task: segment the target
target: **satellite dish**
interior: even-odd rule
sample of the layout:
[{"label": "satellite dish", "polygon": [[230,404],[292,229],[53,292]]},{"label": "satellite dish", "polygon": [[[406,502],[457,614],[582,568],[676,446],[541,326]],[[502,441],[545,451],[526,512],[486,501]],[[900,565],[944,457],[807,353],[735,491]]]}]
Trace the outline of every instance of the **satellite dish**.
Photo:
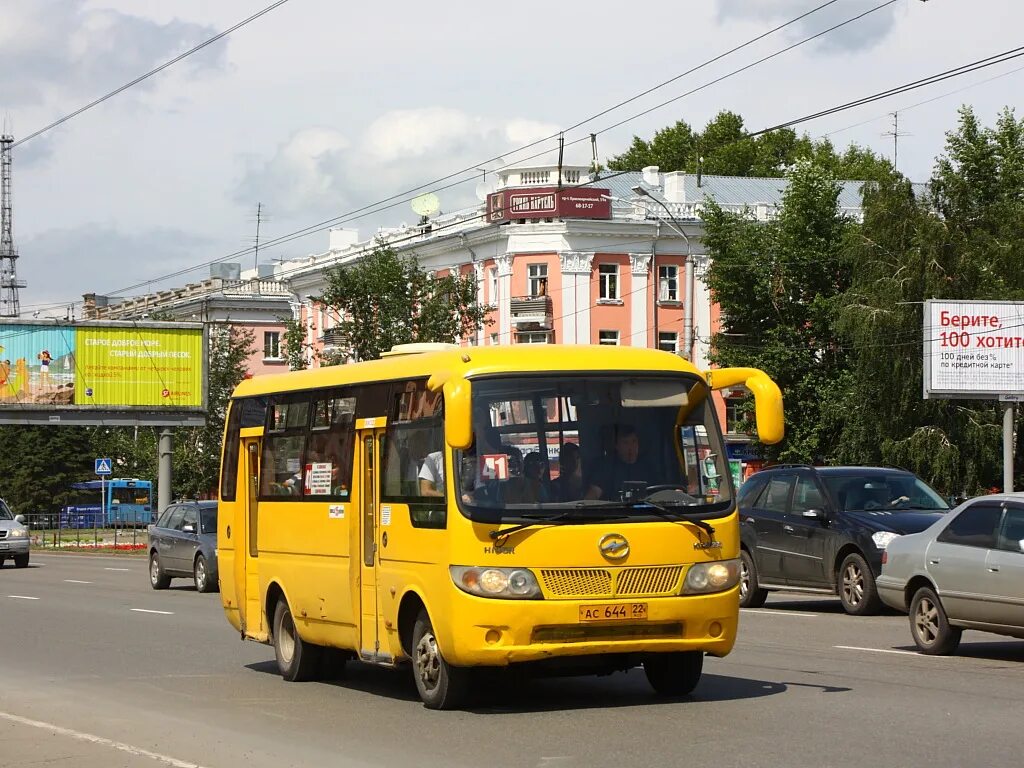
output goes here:
[{"label": "satellite dish", "polygon": [[485,180],[477,184],[475,190],[477,198],[481,201],[485,201],[489,194],[493,193],[496,189],[496,182],[493,180]]},{"label": "satellite dish", "polygon": [[427,217],[439,211],[440,207],[440,202],[437,196],[432,193],[426,193],[415,198],[411,202],[411,209],[418,215],[422,217]]}]

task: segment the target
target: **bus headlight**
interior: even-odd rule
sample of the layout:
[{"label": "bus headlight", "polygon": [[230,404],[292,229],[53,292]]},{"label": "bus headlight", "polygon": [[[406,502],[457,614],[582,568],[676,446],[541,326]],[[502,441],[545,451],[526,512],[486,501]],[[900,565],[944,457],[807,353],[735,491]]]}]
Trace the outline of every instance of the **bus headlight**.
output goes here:
[{"label": "bus headlight", "polygon": [[526,599],[540,597],[540,590],[538,582],[532,572],[526,569],[459,566],[450,566],[450,574],[457,587],[470,594],[486,597],[512,599]]},{"label": "bus headlight", "polygon": [[739,560],[720,561],[694,564],[688,569],[683,589],[683,594],[701,594],[718,592],[728,590],[738,584],[740,571]]}]

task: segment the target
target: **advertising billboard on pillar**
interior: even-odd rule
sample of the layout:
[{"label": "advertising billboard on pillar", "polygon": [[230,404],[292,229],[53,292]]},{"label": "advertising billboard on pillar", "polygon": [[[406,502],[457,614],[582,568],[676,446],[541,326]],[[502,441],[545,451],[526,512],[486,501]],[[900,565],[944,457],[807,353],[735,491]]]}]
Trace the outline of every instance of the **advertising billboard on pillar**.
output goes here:
[{"label": "advertising billboard on pillar", "polygon": [[923,317],[924,397],[989,398],[1024,395],[1024,303],[991,301],[962,301],[930,300],[925,302]]},{"label": "advertising billboard on pillar", "polygon": [[[107,412],[145,411],[152,416],[145,423],[159,423],[151,414],[202,413],[206,406],[206,337],[202,323],[170,323],[22,321],[4,321],[0,323],[0,415],[7,424],[41,411],[50,412],[46,422],[61,423],[60,413],[77,413],[73,423],[116,423],[104,417]],[[96,413],[99,417],[92,422],[82,414]],[[129,415],[126,423],[135,423]]]},{"label": "advertising billboard on pillar", "polygon": [[525,188],[506,189],[487,195],[487,219],[491,224],[523,219],[556,218],[611,219],[611,204],[608,189],[591,187],[533,187]]}]

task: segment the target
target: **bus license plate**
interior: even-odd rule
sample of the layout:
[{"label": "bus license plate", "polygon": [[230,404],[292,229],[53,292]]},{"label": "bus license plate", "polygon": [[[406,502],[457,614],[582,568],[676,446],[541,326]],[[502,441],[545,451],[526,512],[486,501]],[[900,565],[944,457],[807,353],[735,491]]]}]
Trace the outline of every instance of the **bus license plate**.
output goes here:
[{"label": "bus license plate", "polygon": [[648,616],[647,609],[647,603],[625,603],[621,604],[608,604],[586,605],[579,607],[579,622],[597,622],[639,620],[647,620]]}]

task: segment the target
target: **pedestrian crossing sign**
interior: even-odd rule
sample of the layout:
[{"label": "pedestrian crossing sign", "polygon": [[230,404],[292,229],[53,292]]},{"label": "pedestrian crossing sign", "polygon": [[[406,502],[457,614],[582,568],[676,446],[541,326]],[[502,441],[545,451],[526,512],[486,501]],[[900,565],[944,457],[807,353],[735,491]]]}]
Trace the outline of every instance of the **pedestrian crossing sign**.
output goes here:
[{"label": "pedestrian crossing sign", "polygon": [[110,458],[97,458],[95,461],[95,474],[99,476],[112,474],[112,462]]}]

